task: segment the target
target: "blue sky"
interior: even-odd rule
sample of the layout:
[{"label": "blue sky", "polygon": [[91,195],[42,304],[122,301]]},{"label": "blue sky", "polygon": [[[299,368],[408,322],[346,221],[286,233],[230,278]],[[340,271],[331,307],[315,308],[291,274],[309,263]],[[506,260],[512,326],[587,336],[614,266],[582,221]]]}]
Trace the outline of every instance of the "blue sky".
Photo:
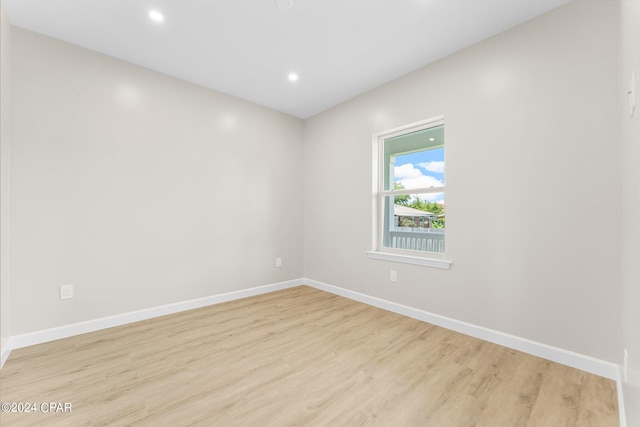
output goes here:
[{"label": "blue sky", "polygon": [[[435,187],[444,185],[444,148],[440,148],[404,155],[397,155],[394,173],[395,181],[400,183],[407,189],[427,187]],[[444,200],[444,193],[436,193],[434,194],[426,194],[420,195],[420,198],[431,201],[440,201]]]}]

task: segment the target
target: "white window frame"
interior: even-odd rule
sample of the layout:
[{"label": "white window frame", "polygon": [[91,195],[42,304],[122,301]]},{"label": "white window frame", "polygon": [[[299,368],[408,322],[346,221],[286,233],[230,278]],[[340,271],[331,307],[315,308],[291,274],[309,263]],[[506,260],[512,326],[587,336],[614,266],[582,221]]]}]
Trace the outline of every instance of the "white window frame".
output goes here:
[{"label": "white window frame", "polygon": [[[449,269],[452,262],[446,259],[446,253],[441,253],[383,247],[384,219],[384,198],[396,194],[406,194],[408,190],[384,190],[384,140],[437,126],[444,125],[444,116],[438,116],[374,134],[372,138],[372,195],[372,227],[372,250],[367,252],[369,258],[426,266]],[[414,194],[422,194],[434,192],[443,192],[445,186],[432,189],[409,190]]]}]

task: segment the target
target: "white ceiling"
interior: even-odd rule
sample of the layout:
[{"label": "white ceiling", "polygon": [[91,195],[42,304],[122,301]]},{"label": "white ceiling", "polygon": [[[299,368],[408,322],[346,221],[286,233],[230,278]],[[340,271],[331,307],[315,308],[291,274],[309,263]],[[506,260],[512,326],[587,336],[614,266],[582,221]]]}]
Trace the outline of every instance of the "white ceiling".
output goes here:
[{"label": "white ceiling", "polygon": [[[563,4],[570,0],[293,0],[293,6],[287,10],[278,9],[274,0],[1,0],[12,24],[109,55],[302,118],[306,118]],[[147,15],[151,9],[161,11],[166,19],[161,24],[151,21]],[[287,77],[292,71],[299,74],[298,82],[290,82]]]}]

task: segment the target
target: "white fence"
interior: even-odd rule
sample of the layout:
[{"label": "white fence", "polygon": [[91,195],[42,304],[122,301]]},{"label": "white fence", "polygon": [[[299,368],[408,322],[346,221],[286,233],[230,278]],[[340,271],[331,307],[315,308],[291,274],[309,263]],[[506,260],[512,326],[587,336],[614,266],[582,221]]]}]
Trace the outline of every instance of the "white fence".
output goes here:
[{"label": "white fence", "polygon": [[410,228],[412,227],[400,227],[390,231],[390,244],[392,248],[433,252],[445,253],[444,229]]}]

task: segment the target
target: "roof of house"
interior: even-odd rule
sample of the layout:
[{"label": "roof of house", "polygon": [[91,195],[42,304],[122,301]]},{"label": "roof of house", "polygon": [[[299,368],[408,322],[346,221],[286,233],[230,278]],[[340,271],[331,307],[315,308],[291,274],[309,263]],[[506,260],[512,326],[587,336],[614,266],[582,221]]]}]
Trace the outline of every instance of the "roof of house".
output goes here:
[{"label": "roof of house", "polygon": [[395,204],[394,207],[394,215],[397,216],[421,217],[437,217],[437,215],[433,213],[416,209],[409,207],[401,205]]}]

